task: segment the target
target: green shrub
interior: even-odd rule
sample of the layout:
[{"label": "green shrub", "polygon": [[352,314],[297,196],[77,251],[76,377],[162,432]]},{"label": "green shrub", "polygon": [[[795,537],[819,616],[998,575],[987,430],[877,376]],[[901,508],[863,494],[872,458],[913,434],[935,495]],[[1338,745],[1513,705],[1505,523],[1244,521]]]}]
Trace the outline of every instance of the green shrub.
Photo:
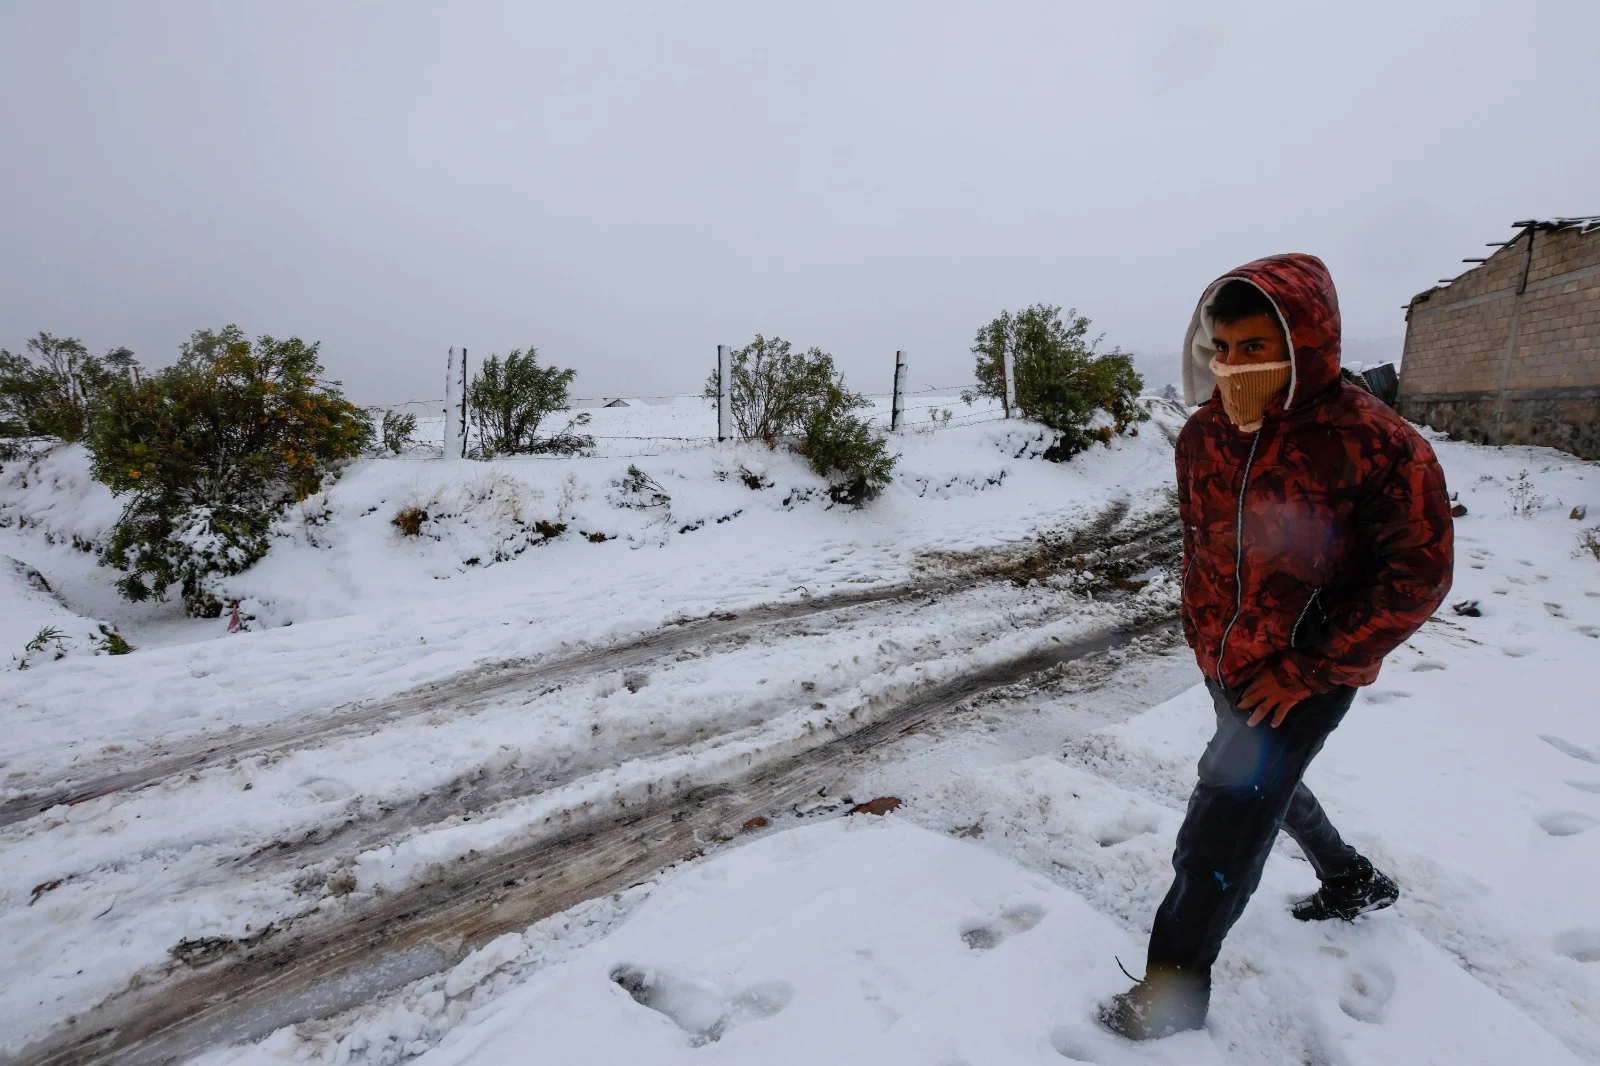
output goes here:
[{"label": "green shrub", "polygon": [[95,477],[127,500],[101,561],[124,571],[118,589],[131,601],[163,596],[176,583],[189,613],[203,617],[218,617],[223,605],[211,586],[215,575],[239,574],[266,553],[269,525],[287,505],[314,494],[337,462],[355,457],[370,441],[372,427],[361,411],[342,398],[337,383],[322,381],[317,344],[262,336],[252,344],[235,325],[217,331],[201,330],[182,346],[179,362],[138,383],[123,383],[110,390],[88,437]]},{"label": "green shrub", "polygon": [[42,651],[49,643],[54,642],[57,646],[58,651],[57,658],[61,658],[65,653],[65,634],[56,627],[50,626],[41,629],[25,646],[25,650],[29,652]]},{"label": "green shrub", "polygon": [[385,454],[399,455],[411,446],[417,423],[417,417],[412,414],[399,412],[392,410],[385,410],[382,415],[378,431],[378,436]]},{"label": "green shrub", "polygon": [[590,421],[586,413],[572,417],[559,432],[541,437],[538,429],[548,416],[569,409],[568,389],[575,376],[575,370],[538,366],[536,349],[530,346],[527,350],[512,350],[503,361],[493,354],[482,365],[467,391],[467,403],[479,435],[478,456],[484,458],[507,454],[575,454],[593,446],[593,437],[575,432]]},{"label": "green shrub", "polygon": [[612,496],[612,502],[617,506],[637,510],[669,507],[672,498],[659,483],[636,465],[630,463],[625,474],[611,482],[616,491]]},{"label": "green shrub", "polygon": [[[731,353],[730,403],[734,427],[741,440],[760,440],[772,447],[782,438],[803,433],[812,414],[828,400],[831,391],[841,388],[831,356],[814,347],[801,353],[794,352],[789,342],[775,336],[769,340],[758,333],[750,345]],[[702,395],[714,403],[718,397],[718,374],[713,370]]]},{"label": "green shrub", "polygon": [[[856,412],[870,404],[865,398],[846,389],[830,355],[814,347],[798,354],[787,341],[758,334],[751,344],[731,354],[730,403],[735,431],[742,440],[759,440],[771,447],[784,442],[799,452],[818,475],[830,479],[833,500],[858,505],[876,496],[889,481],[897,457],[889,454],[886,439]],[[714,403],[718,396],[718,376],[713,371],[702,394]]]},{"label": "green shrub", "polygon": [[830,495],[834,502],[858,506],[876,497],[889,482],[897,457],[889,454],[886,440],[867,420],[853,412],[870,404],[865,398],[835,388],[830,396],[809,415],[800,449],[814,473],[830,480]]},{"label": "green shrub", "polygon": [[0,438],[47,436],[74,443],[84,438],[103,399],[114,386],[125,381],[137,363],[131,350],[117,347],[102,357],[90,355],[84,345],[76,338],[57,338],[43,332],[27,342],[25,354],[17,355],[0,348]]},{"label": "green shrub", "polygon": [[[1060,307],[1039,304],[1014,314],[1008,311],[978,330],[974,347],[979,395],[1004,398],[1003,356],[1008,350],[1012,356],[1017,409],[1026,417],[1042,423],[1060,434],[1051,458],[1067,459],[1088,447],[1095,440],[1109,440],[1111,433],[1137,433],[1137,423],[1150,417],[1138,401],[1143,385],[1129,354],[1117,349],[1102,353],[1096,351],[1100,338],[1088,339],[1089,320],[1072,309],[1066,313],[1070,323],[1063,322]],[[1109,413],[1113,424],[1100,433],[1090,428],[1098,411]]]}]

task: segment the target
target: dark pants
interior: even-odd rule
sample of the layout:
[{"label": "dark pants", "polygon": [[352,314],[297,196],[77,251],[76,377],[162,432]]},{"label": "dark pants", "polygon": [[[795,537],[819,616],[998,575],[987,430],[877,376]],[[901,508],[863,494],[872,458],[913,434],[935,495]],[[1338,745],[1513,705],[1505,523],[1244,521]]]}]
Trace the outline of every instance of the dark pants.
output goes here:
[{"label": "dark pants", "polygon": [[1209,974],[1226,934],[1243,911],[1257,885],[1280,826],[1299,844],[1321,880],[1350,872],[1361,856],[1343,841],[1300,778],[1351,705],[1356,689],[1341,687],[1309,698],[1293,708],[1280,728],[1273,729],[1267,720],[1255,727],[1246,726],[1249,715],[1236,706],[1240,691],[1207,682],[1217,714],[1217,729],[1199,763],[1199,780],[1190,798],[1173,859],[1175,879],[1156,916],[1148,953],[1148,970],[1180,971],[1209,985]]}]

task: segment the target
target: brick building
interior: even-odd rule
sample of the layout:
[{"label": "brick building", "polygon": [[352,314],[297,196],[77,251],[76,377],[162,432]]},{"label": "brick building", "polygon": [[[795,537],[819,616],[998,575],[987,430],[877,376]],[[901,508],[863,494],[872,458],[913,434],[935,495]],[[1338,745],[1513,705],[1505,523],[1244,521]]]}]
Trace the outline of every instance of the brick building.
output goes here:
[{"label": "brick building", "polygon": [[1600,458],[1600,216],[1516,222],[1519,232],[1470,270],[1414,297],[1407,308],[1407,329],[1397,407],[1408,419],[1449,433],[1455,438],[1493,444],[1536,444],[1564,449],[1586,458]]}]

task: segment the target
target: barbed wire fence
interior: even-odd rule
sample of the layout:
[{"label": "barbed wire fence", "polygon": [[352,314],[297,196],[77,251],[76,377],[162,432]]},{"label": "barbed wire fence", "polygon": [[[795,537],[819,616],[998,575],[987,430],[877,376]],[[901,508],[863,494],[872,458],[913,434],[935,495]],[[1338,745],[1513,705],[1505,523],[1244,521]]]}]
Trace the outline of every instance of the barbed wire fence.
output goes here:
[{"label": "barbed wire fence", "polygon": [[[891,434],[931,433],[1010,418],[1011,404],[995,408],[996,399],[979,393],[978,382],[908,388],[908,362],[904,352],[897,352],[892,391],[861,393],[874,405],[866,420]],[[661,420],[694,422],[702,411],[712,424],[705,433],[607,433],[602,427],[583,426],[584,435],[593,438],[595,446],[584,453],[599,458],[642,458],[688,451],[734,438],[721,397],[712,400],[704,392],[570,398],[571,409],[557,415],[592,414],[612,409],[614,402],[635,409],[675,409],[687,415],[700,400],[704,407],[689,416]],[[437,399],[413,399],[363,408],[376,421],[388,411],[414,415],[417,422],[411,446],[403,454],[403,458],[440,458],[448,452],[465,457],[470,453],[470,439],[474,430],[466,410],[467,350],[451,349],[447,372],[448,397]],[[534,454],[517,458],[557,460],[567,456]]]}]

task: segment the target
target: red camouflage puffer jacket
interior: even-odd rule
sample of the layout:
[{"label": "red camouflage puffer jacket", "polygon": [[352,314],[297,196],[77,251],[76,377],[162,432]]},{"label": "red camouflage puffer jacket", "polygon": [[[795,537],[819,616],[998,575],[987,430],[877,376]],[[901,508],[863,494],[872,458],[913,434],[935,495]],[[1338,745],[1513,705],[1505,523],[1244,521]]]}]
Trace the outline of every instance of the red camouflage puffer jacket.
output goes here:
[{"label": "red camouflage puffer jacket", "polygon": [[1176,450],[1177,482],[1183,531],[1182,625],[1205,675],[1228,686],[1242,686],[1267,669],[1288,689],[1306,695],[1340,685],[1366,685],[1376,680],[1384,656],[1415,632],[1443,601],[1452,581],[1453,527],[1443,473],[1428,443],[1390,407],[1340,377],[1340,319],[1334,287],[1324,264],[1313,256],[1295,254],[1260,259],[1219,278],[1203,295],[1185,343],[1185,385],[1191,396],[1214,383],[1206,366],[1213,352],[1207,306],[1222,282],[1236,278],[1255,283],[1275,304],[1293,347],[1293,374],[1287,395],[1269,408],[1259,433],[1243,434],[1228,420],[1215,389],[1180,433]]}]

